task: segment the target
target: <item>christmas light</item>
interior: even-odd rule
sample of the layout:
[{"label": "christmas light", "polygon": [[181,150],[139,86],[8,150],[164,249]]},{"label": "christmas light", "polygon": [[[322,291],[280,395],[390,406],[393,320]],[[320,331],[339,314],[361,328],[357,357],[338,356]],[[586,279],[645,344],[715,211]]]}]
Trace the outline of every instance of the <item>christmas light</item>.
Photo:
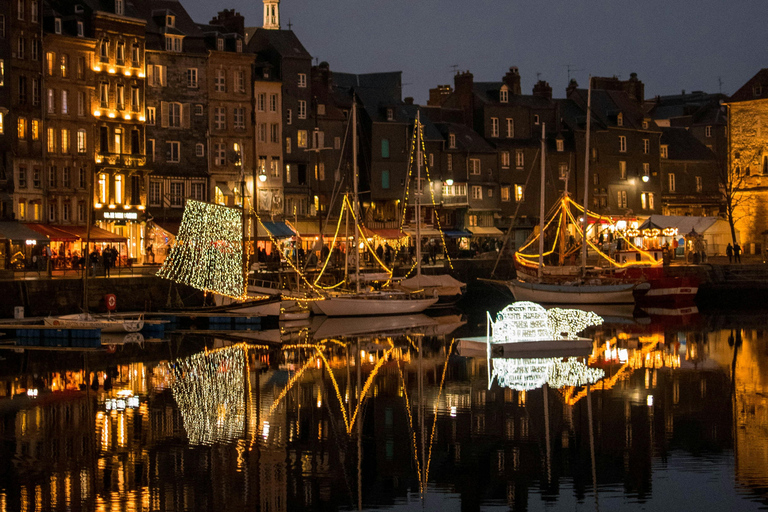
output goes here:
[{"label": "christmas light", "polygon": [[509,343],[564,339],[578,339],[578,334],[588,327],[603,324],[603,319],[595,313],[576,309],[568,309],[552,308],[548,311],[538,304],[526,301],[520,301],[507,306],[496,315],[496,322],[492,321],[489,312],[487,316],[489,327],[492,332],[490,343]]},{"label": "christmas light", "polygon": [[178,406],[190,444],[195,445],[235,440],[244,433],[246,409],[245,398],[246,351],[244,343],[236,346],[201,353],[168,363],[168,370],[172,377],[172,392]]},{"label": "christmas light", "polygon": [[574,358],[563,361],[558,358],[544,358],[514,359],[495,358],[491,359],[492,367],[492,375],[489,384],[489,390],[495,378],[499,386],[520,391],[527,391],[540,388],[545,384],[557,389],[568,386],[583,386],[587,384],[594,384],[604,377],[604,370],[597,368],[591,368]]},{"label": "christmas light", "polygon": [[234,298],[244,298],[246,289],[243,263],[242,212],[236,209],[192,200],[187,200],[178,236],[166,259],[157,274],[160,277],[191,286],[204,291],[211,291]]}]

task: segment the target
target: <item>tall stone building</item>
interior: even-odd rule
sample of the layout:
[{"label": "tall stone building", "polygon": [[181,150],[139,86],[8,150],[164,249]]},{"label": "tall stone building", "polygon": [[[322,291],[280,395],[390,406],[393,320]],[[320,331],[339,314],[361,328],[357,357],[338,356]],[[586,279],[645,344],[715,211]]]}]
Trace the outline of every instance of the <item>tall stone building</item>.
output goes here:
[{"label": "tall stone building", "polygon": [[315,210],[311,190],[311,176],[310,167],[312,160],[310,137],[314,127],[310,112],[312,104],[311,77],[311,57],[292,30],[282,29],[279,22],[279,2],[275,0],[264,0],[265,19],[261,28],[248,28],[248,49],[257,55],[258,60],[269,63],[281,85],[282,107],[283,117],[282,128],[284,209],[285,215],[295,219],[302,218],[315,218]]},{"label": "tall stone building", "polygon": [[[208,167],[209,150],[206,138],[208,127],[208,86],[210,78],[207,73],[208,50],[202,32],[178,1],[162,1],[136,0],[134,4],[141,17],[147,21],[145,38],[147,79],[146,89],[146,140],[147,167],[150,171],[148,186],[148,213],[157,225],[174,232],[181,220],[186,198],[208,201]],[[154,246],[158,247],[159,240],[153,240]]]},{"label": "tall stone building", "polygon": [[86,226],[89,213],[89,193],[94,167],[94,148],[96,142],[91,101],[95,73],[92,68],[96,47],[96,39],[86,36],[85,27],[88,19],[83,10],[67,2],[56,2],[50,1],[44,17],[45,115],[46,165],[42,187],[46,192],[45,221],[51,224]]},{"label": "tall stone building", "polygon": [[94,204],[94,218],[96,225],[127,239],[127,258],[136,258],[141,254],[144,244],[144,212],[146,208],[146,179],[147,173],[145,149],[145,34],[146,20],[140,17],[133,4],[120,0],[102,2],[98,0],[87,0],[83,2],[90,14],[89,35],[96,40],[96,53],[92,66],[94,74],[94,93],[90,110],[96,118],[95,132],[98,142],[95,155]]},{"label": "tall stone building", "polygon": [[0,220],[11,220],[14,215],[14,208],[11,194],[13,190],[14,174],[12,144],[14,138],[15,124],[10,123],[11,119],[9,115],[12,102],[10,82],[12,78],[9,73],[12,55],[10,40],[9,24],[12,14],[11,2],[1,2],[0,7]]},{"label": "tall stone building", "polygon": [[254,135],[251,113],[253,96],[252,75],[255,56],[246,50],[244,18],[233,10],[223,10],[206,25],[200,25],[208,51],[208,59],[206,64],[208,107],[209,178],[211,182],[210,200],[218,204],[233,206],[243,204],[244,197],[253,198],[252,172],[256,166],[251,140]]},{"label": "tall stone building", "polygon": [[746,253],[762,253],[766,247],[766,233],[768,229],[768,194],[766,190],[768,183],[768,68],[763,68],[732,95],[726,104],[728,108],[728,131],[729,135],[727,187],[733,187],[734,208],[733,218],[742,238],[742,246]]},{"label": "tall stone building", "polygon": [[3,2],[10,5],[10,16],[5,25],[5,43],[11,47],[10,60],[4,67],[4,85],[10,93],[5,98],[9,99],[8,110],[4,120],[4,137],[8,137],[5,165],[7,180],[13,179],[13,184],[7,188],[12,193],[13,217],[19,221],[39,222],[44,220],[43,206],[44,202],[43,177],[43,95],[42,0],[18,0],[13,2]]}]

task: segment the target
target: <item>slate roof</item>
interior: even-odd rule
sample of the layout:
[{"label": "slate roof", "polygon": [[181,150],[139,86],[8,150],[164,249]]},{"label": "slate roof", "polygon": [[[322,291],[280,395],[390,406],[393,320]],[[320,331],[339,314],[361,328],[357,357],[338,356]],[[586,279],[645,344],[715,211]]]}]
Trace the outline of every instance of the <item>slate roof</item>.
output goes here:
[{"label": "slate roof", "polygon": [[295,34],[292,30],[274,30],[257,28],[249,37],[250,27],[246,31],[246,38],[248,49],[252,52],[257,52],[266,48],[271,47],[284,58],[290,58],[311,59],[312,58]]},{"label": "slate roof", "polygon": [[401,79],[402,71],[388,72],[364,74],[357,74],[334,72],[332,77],[334,89],[349,92],[353,89],[373,122],[386,122],[386,108],[393,108],[396,121],[403,122],[407,119],[399,119],[403,113],[397,109],[402,106],[402,90]]},{"label": "slate roof", "polygon": [[[768,98],[768,68],[763,68],[731,96],[728,101],[733,102],[748,101],[758,99],[764,99]],[[759,85],[761,90],[760,94],[756,95],[754,93],[754,86]]]},{"label": "slate roof", "polygon": [[646,102],[648,115],[655,119],[668,119],[689,117],[694,124],[725,124],[727,119],[726,108],[720,104],[728,96],[718,93],[712,94],[699,91],[675,95],[659,96],[652,100]]},{"label": "slate roof", "polygon": [[714,161],[716,158],[713,152],[691,134],[687,129],[680,127],[663,127],[660,144],[664,145],[668,145],[668,160],[701,161]]},{"label": "slate roof", "polygon": [[[181,35],[185,36],[183,42],[183,53],[202,53],[206,51],[203,32],[186,11],[180,2],[173,0],[132,0],[134,7],[140,17],[147,20],[146,33],[146,48],[153,50],[165,50],[164,34]],[[165,17],[169,14],[175,15],[175,27],[165,27]]]},{"label": "slate roof", "polygon": [[[479,100],[485,103],[497,103],[500,101],[499,92],[505,82],[473,82],[473,93]],[[519,105],[535,108],[550,108],[552,104],[550,99],[541,96],[533,95],[512,95],[510,92],[509,99],[509,103]]]},{"label": "slate roof", "polygon": [[[617,127],[617,117],[620,112],[623,117],[623,128],[634,129],[642,129],[642,123],[646,115],[638,104],[628,95],[622,91],[618,91],[598,89],[592,89],[591,96],[592,124],[594,129]],[[583,128],[586,121],[587,101],[588,89],[576,89],[568,96],[568,101],[561,103],[563,118],[572,128]],[[655,123],[651,122],[649,128],[656,129]]]},{"label": "slate roof", "polygon": [[448,141],[450,132],[456,135],[456,148],[448,148],[446,144],[446,149],[451,150],[457,150],[472,153],[496,153],[495,149],[481,136],[476,132],[462,124],[454,123],[435,123],[435,127],[439,130],[442,135],[444,140]]}]

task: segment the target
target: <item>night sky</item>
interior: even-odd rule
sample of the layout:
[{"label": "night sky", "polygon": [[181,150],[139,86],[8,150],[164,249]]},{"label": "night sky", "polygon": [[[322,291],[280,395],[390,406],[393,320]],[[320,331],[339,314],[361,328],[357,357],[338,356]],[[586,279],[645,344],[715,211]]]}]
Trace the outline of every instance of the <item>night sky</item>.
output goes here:
[{"label": "night sky", "polygon": [[[282,29],[289,23],[312,57],[329,63],[332,71],[355,73],[403,71],[403,96],[413,96],[417,103],[426,103],[429,88],[442,84],[453,84],[454,69],[472,71],[475,81],[500,81],[510,65],[520,68],[523,92],[529,95],[538,75],[553,87],[554,97],[564,97],[568,76],[567,64],[571,66],[570,76],[585,86],[588,75],[627,78],[634,71],[646,85],[646,97],[699,90],[732,94],[761,68],[768,65],[766,19],[768,7],[764,0],[740,0],[732,3],[715,0],[391,0],[282,0],[280,6]],[[262,0],[228,0],[224,3],[201,0],[181,0],[195,21],[206,22],[222,8],[235,8],[246,17],[246,26],[262,26]]]}]

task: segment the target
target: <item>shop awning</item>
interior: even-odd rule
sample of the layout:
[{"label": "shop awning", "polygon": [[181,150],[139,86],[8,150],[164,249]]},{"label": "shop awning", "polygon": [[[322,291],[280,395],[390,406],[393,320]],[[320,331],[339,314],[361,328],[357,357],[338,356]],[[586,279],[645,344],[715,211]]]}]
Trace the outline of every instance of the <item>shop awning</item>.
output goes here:
[{"label": "shop awning", "polygon": [[68,232],[63,231],[52,225],[38,224],[31,223],[26,225],[33,230],[45,236],[49,241],[64,242],[71,242],[76,241],[79,237]]},{"label": "shop awning", "polygon": [[386,228],[363,228],[367,238],[371,238],[376,237],[387,240],[397,240],[407,235],[398,229]]},{"label": "shop awning", "polygon": [[274,238],[289,238],[295,236],[296,233],[284,222],[262,222],[259,226],[258,236],[261,237],[269,236],[264,231],[264,227]]},{"label": "shop awning", "polygon": [[[320,234],[320,228],[318,222],[313,220],[314,221],[297,221],[293,222],[289,221],[286,223],[296,232],[302,237],[319,236]],[[332,220],[326,224],[322,234],[325,237],[333,237],[336,231],[336,221]],[[339,231],[339,236],[343,237],[345,228],[343,222]],[[351,223],[349,234],[353,235],[353,226]]]},{"label": "shop awning", "polygon": [[[431,228],[425,226],[420,229],[420,235],[423,237],[439,237],[441,233],[438,229]],[[407,227],[402,230],[411,237],[416,236],[416,231],[415,227]]]},{"label": "shop awning", "polygon": [[471,237],[473,235],[470,232],[461,230],[446,230],[445,232],[444,230],[444,235],[448,237],[453,238]]},{"label": "shop awning", "polygon": [[231,197],[234,195],[231,189],[227,183],[225,182],[216,182],[216,187],[220,189],[222,193],[225,197]]},{"label": "shop awning", "polygon": [[473,226],[467,228],[472,234],[474,236],[502,236],[504,233],[495,227],[486,227]]},{"label": "shop awning", "polygon": [[[90,231],[90,241],[99,243],[104,242],[125,243],[127,239],[121,236],[103,229],[96,226],[91,226]],[[88,238],[88,231],[86,226],[76,226],[62,225],[60,226],[53,226],[58,230],[69,233],[85,242]]]},{"label": "shop awning", "polygon": [[29,228],[27,224],[20,223],[15,221],[4,221],[0,223],[0,239],[19,241],[24,240],[47,241],[50,239],[43,234],[35,230]]}]

